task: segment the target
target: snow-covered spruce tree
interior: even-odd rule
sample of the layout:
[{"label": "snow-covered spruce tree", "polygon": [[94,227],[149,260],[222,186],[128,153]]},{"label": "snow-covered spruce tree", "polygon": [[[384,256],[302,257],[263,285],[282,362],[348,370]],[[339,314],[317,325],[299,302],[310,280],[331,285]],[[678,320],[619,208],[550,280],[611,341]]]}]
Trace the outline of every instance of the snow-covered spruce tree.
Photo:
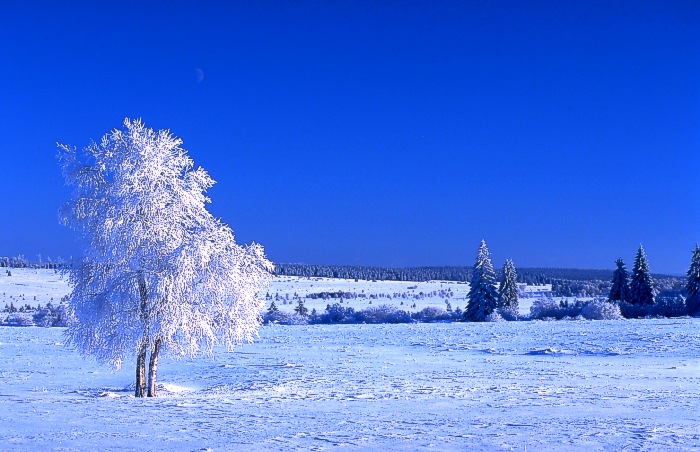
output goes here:
[{"label": "snow-covered spruce tree", "polygon": [[517,277],[516,269],[512,260],[508,259],[505,263],[503,268],[502,275],[499,287],[499,300],[498,307],[517,313],[518,309],[518,298]]},{"label": "snow-covered spruce tree", "polygon": [[650,272],[646,254],[641,244],[637,253],[635,259],[630,287],[630,297],[629,302],[634,305],[650,305],[654,303],[654,290],[653,281]]},{"label": "snow-covered spruce tree", "polygon": [[495,285],[496,279],[495,273],[486,243],[482,239],[477,255],[476,261],[473,269],[468,296],[468,303],[463,315],[463,319],[471,321],[483,321],[498,307],[498,296]]},{"label": "snow-covered spruce tree", "polygon": [[299,298],[298,303],[294,310],[294,312],[295,312],[301,316],[307,317],[309,315],[309,311],[308,308],[306,308],[304,304],[304,300],[301,298]]},{"label": "snow-covered spruce tree", "polygon": [[617,267],[613,275],[611,289],[608,297],[608,301],[613,302],[629,302],[631,298],[630,291],[630,285],[629,276],[626,267],[622,258],[618,258],[615,262]]},{"label": "snow-covered spruce tree", "polygon": [[146,359],[150,351],[147,396],[155,396],[158,358],[162,351],[176,357],[212,354],[214,345],[222,344],[231,349],[244,341],[252,341],[260,325],[264,300],[257,296],[269,283],[273,266],[265,257],[263,247],[257,244],[242,246],[235,243],[233,231],[205,209],[209,199],[204,193],[215,183],[203,168],[196,169],[179,139],[166,130],[156,131],[145,127],[141,121],[125,119],[124,130],[115,129],[82,151],[59,144],[59,159],[65,180],[74,190],[71,200],[61,210],[62,222],[80,232],[84,243],[83,256],[70,267],[70,282],[73,288],[69,298],[69,311],[73,318],[66,332],[68,341],[84,353],[119,368],[126,354],[136,356],[136,397],[146,396]]},{"label": "snow-covered spruce tree", "polygon": [[695,315],[700,314],[700,246],[696,243],[695,249],[691,260],[691,264],[687,273],[687,277],[688,279],[686,287],[686,293],[687,297],[685,302],[688,314],[691,315]]}]

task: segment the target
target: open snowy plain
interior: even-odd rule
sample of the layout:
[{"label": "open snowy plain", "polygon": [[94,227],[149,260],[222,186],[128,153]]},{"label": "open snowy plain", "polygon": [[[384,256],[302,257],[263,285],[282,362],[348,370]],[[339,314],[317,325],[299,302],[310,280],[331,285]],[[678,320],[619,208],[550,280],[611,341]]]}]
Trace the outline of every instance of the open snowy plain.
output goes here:
[{"label": "open snowy plain", "polygon": [[[649,451],[700,450],[700,318],[657,320],[585,321],[370,325],[265,326],[258,341],[230,353],[219,349],[214,360],[202,358],[191,361],[162,360],[159,371],[159,399],[133,399],[133,361],[116,373],[64,346],[62,328],[0,327],[0,450],[210,450],[530,450]],[[61,296],[59,289],[35,289],[40,296]],[[369,292],[375,283],[364,283]]]}]

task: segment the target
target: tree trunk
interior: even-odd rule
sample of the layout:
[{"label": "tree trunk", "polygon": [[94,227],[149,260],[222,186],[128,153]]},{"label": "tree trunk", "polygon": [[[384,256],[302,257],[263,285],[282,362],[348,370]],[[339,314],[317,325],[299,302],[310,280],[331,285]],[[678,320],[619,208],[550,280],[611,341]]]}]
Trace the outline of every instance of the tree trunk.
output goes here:
[{"label": "tree trunk", "polygon": [[137,356],[136,373],[136,382],[135,397],[146,397],[146,358],[148,349],[149,337],[148,339],[146,312],[148,297],[146,284],[141,271],[138,271],[138,285],[141,302],[141,307],[140,316],[144,324],[144,331],[142,339],[142,345]]},{"label": "tree trunk", "polygon": [[157,372],[158,358],[161,345],[161,339],[156,339],[152,348],[150,358],[149,365],[148,388],[148,397],[156,397],[156,382]]},{"label": "tree trunk", "polygon": [[137,357],[136,370],[136,380],[135,397],[145,397],[146,393],[146,368],[145,363],[146,361],[147,347],[144,345],[139,352]]}]

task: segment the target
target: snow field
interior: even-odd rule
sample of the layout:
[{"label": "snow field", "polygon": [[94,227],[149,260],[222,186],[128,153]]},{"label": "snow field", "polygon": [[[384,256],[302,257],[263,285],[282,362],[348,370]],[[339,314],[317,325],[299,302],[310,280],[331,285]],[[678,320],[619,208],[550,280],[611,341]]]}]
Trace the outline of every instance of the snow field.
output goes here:
[{"label": "snow field", "polygon": [[[414,282],[348,280],[327,278],[305,278],[280,276],[274,278],[268,290],[260,296],[264,297],[268,294],[273,298],[266,300],[266,310],[277,295],[281,299],[274,301],[280,310],[292,312],[297,304],[295,294],[304,299],[305,305],[310,310],[316,308],[319,313],[323,312],[328,304],[338,303],[342,300],[335,298],[321,299],[304,298],[311,294],[326,292],[344,292],[367,296],[363,298],[342,299],[344,305],[360,310],[370,306],[391,305],[409,312],[417,312],[428,306],[434,306],[445,308],[445,300],[449,300],[453,309],[466,307],[469,284],[460,282],[446,281]],[[43,306],[50,302],[55,305],[59,304],[62,298],[70,293],[67,276],[60,271],[45,269],[15,268],[10,269],[0,268],[0,310],[12,302],[18,308],[27,304],[35,308],[39,303]],[[528,314],[533,298],[520,298],[520,314]],[[526,293],[551,289],[546,286],[527,286]],[[451,296],[440,296],[441,291],[447,292],[449,289]],[[7,276],[7,270],[11,272],[12,276]],[[415,303],[416,308],[410,307]]]},{"label": "snow field", "polygon": [[159,367],[160,399],[135,399],[132,395],[134,362],[125,362],[124,369],[113,373],[62,345],[62,328],[0,328],[0,448],[4,450],[332,450],[482,450],[687,451],[700,450],[700,432],[697,428],[700,403],[700,319],[525,322],[378,325],[263,326],[258,342],[229,353],[218,349],[216,358],[176,362],[165,357]]},{"label": "snow field", "polygon": [[[16,268],[1,268],[0,270],[0,311],[7,304],[13,303],[16,308],[28,304],[34,308],[39,304],[46,306],[49,302],[57,306],[63,297],[71,293],[68,284],[68,276],[59,271],[48,269]],[[6,275],[9,270],[11,276]]]}]

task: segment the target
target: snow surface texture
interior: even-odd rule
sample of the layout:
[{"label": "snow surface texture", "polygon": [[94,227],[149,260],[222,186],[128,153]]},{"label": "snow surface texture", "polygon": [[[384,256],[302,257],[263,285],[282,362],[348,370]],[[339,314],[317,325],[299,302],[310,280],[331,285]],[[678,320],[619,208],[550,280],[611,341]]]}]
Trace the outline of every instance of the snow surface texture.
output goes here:
[{"label": "snow surface texture", "polygon": [[0,328],[0,450],[328,450],[489,450],[543,451],[560,450],[659,451],[700,450],[699,410],[700,406],[700,319],[651,320],[365,325],[268,326],[261,329],[260,339],[231,353],[218,349],[215,361],[204,359],[176,362],[163,358],[158,399],[133,398],[133,362],[126,362],[124,370],[114,373],[63,346],[63,328]]}]

